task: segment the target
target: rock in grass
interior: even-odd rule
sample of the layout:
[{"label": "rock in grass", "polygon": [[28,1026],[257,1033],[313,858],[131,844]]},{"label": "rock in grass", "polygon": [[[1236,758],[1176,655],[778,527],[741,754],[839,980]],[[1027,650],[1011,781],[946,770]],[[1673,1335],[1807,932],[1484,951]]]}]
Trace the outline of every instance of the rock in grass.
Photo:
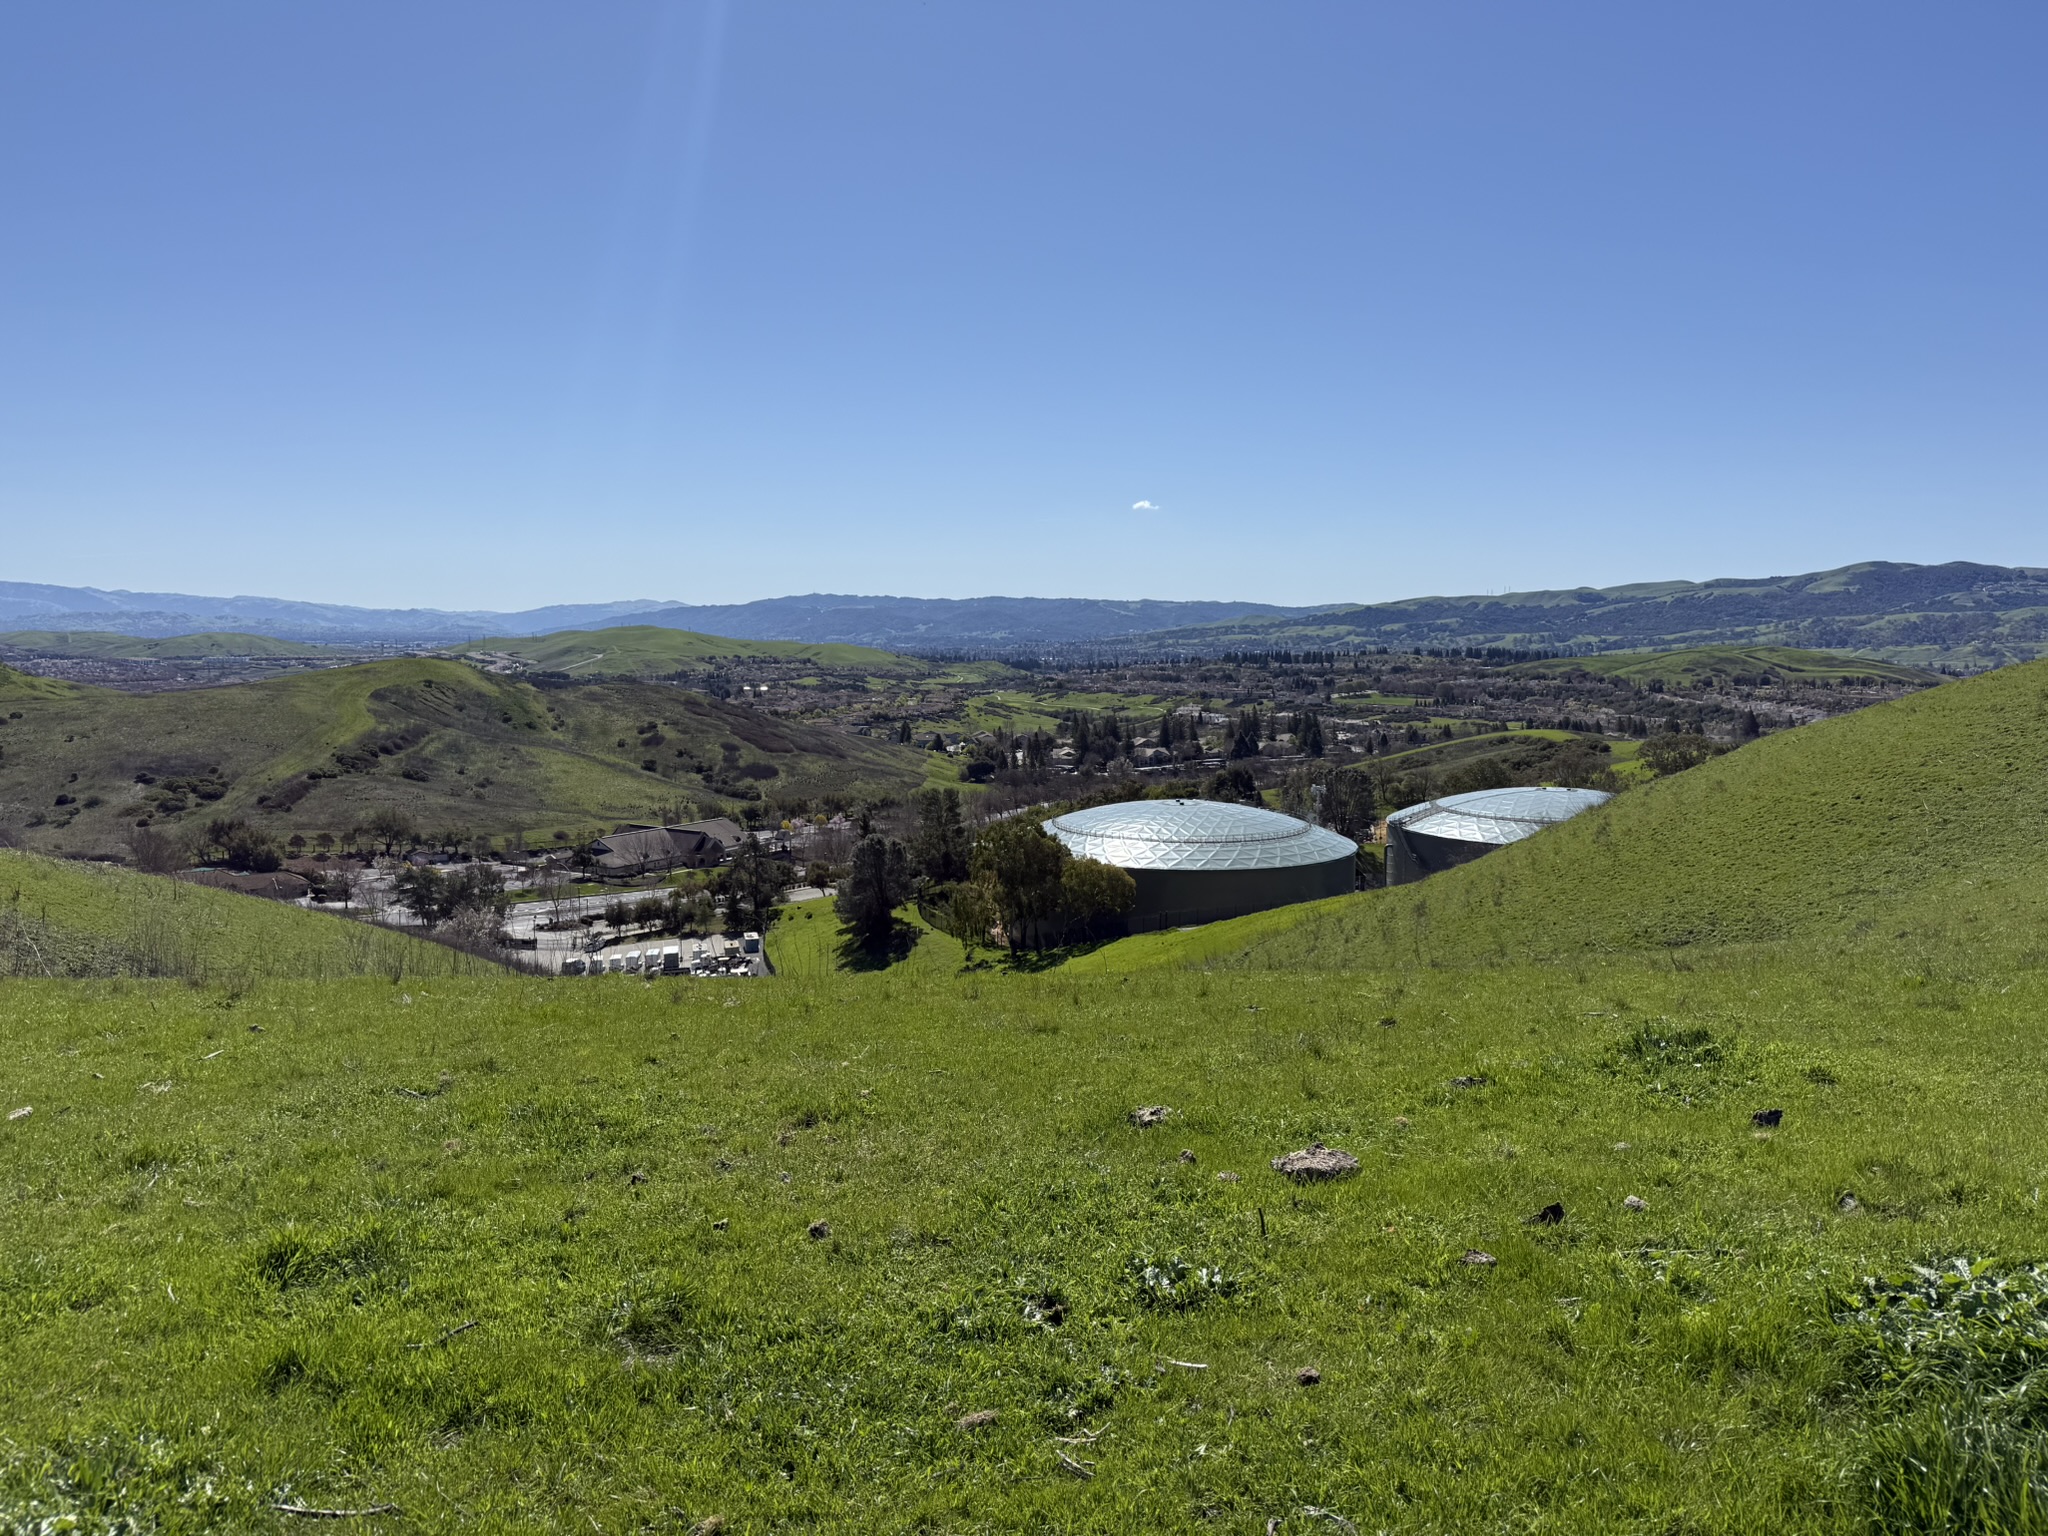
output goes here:
[{"label": "rock in grass", "polygon": [[1524,1225],[1554,1225],[1563,1223],[1566,1218],[1565,1206],[1560,1202],[1554,1202],[1524,1219]]},{"label": "rock in grass", "polygon": [[1634,1212],[1641,1212],[1647,1210],[1647,1202],[1640,1197],[1632,1194],[1624,1199],[1623,1204],[1625,1209]]},{"label": "rock in grass", "polygon": [[1322,1378],[1319,1369],[1313,1366],[1304,1366],[1296,1372],[1296,1379],[1299,1386],[1310,1387],[1319,1384]]},{"label": "rock in grass", "polygon": [[993,1423],[998,1419],[998,1410],[991,1409],[972,1412],[957,1420],[957,1428],[964,1431],[972,1431]]},{"label": "rock in grass", "polygon": [[1226,1170],[1217,1173],[1216,1178],[1217,1182],[1232,1183],[1240,1182],[1241,1176],[1235,1172]]},{"label": "rock in grass", "polygon": [[691,1536],[720,1536],[727,1528],[727,1522],[723,1516],[714,1514],[707,1517],[692,1527]]},{"label": "rock in grass", "polygon": [[1148,1128],[1162,1123],[1172,1115],[1173,1111],[1169,1106],[1162,1105],[1140,1106],[1131,1112],[1130,1121],[1139,1128]]},{"label": "rock in grass", "polygon": [[1757,1127],[1766,1129],[1778,1127],[1782,1120],[1784,1111],[1780,1108],[1772,1108],[1754,1112],[1751,1117],[1752,1124]]},{"label": "rock in grass", "polygon": [[1194,1165],[1197,1161],[1197,1155],[1190,1149],[1183,1149],[1179,1154],[1179,1162],[1189,1165]]},{"label": "rock in grass", "polygon": [[1493,1080],[1488,1076],[1481,1074],[1460,1076],[1450,1080],[1450,1086],[1457,1089],[1474,1089],[1490,1085]]},{"label": "rock in grass", "polygon": [[1844,1191],[1836,1201],[1838,1210],[1845,1214],[1853,1212],[1860,1208],[1860,1202],[1852,1192]]},{"label": "rock in grass", "polygon": [[1273,1159],[1270,1166],[1276,1171],[1298,1181],[1325,1180],[1339,1178],[1356,1172],[1360,1166],[1356,1157],[1344,1151],[1328,1148],[1319,1142],[1307,1148]]},{"label": "rock in grass", "polygon": [[1498,1262],[1495,1256],[1482,1250],[1468,1249],[1459,1260],[1461,1264],[1469,1266],[1486,1267],[1495,1266]]},{"label": "rock in grass", "polygon": [[822,1241],[832,1236],[832,1229],[829,1223],[823,1219],[819,1219],[810,1224],[807,1230],[808,1237],[814,1241]]}]

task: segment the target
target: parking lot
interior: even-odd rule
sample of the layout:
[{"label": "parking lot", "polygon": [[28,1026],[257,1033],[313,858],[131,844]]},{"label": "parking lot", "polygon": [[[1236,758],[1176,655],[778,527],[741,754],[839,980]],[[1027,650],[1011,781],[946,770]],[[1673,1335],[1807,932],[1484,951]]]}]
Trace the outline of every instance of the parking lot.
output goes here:
[{"label": "parking lot", "polygon": [[770,973],[759,934],[749,934],[739,938],[727,936],[693,937],[658,936],[642,940],[625,940],[593,954],[582,949],[542,949],[535,951],[547,968],[563,975],[718,976],[756,976]]}]

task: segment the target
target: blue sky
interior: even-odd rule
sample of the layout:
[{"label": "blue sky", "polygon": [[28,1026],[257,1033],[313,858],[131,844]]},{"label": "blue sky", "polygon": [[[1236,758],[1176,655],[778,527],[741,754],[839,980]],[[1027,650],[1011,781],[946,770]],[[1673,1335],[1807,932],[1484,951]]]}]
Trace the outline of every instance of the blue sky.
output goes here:
[{"label": "blue sky", "polygon": [[0,578],[464,608],[646,596],[717,602],[808,590],[1330,600],[1810,569],[1870,558],[2048,564],[2047,7],[2025,3],[1438,4],[785,3],[781,0],[303,4],[70,0],[0,14]]}]

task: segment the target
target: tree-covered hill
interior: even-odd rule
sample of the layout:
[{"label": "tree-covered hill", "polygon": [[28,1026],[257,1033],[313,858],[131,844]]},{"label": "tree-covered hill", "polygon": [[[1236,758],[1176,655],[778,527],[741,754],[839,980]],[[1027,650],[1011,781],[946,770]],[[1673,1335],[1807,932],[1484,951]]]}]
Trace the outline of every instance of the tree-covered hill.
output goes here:
[{"label": "tree-covered hill", "polygon": [[279,840],[366,825],[383,812],[400,813],[425,833],[551,836],[691,806],[739,808],[768,799],[901,792],[923,781],[923,760],[912,750],[797,723],[670,686],[619,681],[545,688],[446,659],[410,658],[308,672],[259,682],[170,694],[134,695],[0,671],[0,820],[31,847],[51,851],[117,852],[139,822],[176,835],[215,817],[245,817]]}]

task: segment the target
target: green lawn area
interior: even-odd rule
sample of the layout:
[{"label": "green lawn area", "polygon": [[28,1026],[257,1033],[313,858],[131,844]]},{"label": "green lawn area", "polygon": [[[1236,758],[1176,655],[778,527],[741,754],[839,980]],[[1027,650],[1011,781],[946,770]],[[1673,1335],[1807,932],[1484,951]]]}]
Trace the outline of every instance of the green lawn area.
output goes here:
[{"label": "green lawn area", "polygon": [[[1652,961],[1478,972],[1362,972],[1304,988],[1261,975],[875,976],[573,986],[536,981],[269,983],[232,993],[173,984],[12,984],[4,1049],[8,1101],[34,1113],[0,1125],[10,1241],[1,1252],[0,1521],[127,1518],[161,1531],[300,1529],[269,1505],[398,1509],[381,1530],[689,1529],[715,1514],[739,1529],[1179,1531],[1317,1529],[1324,1508],[1368,1531],[1862,1531],[1898,1412],[1865,1375],[1869,1331],[1835,1315],[1856,1277],[1938,1257],[2041,1251],[2043,1078],[2011,1061],[2048,1006],[2039,970],[1913,988],[1884,965],[1755,965],[1682,973]],[[1320,1139],[1362,1159],[1360,1178],[1292,1186],[1266,1164]],[[1128,1118],[1149,1103],[1174,1110],[1152,1131]]]},{"label": "green lawn area", "polygon": [[[840,947],[845,936],[829,897],[784,906],[765,940],[770,959],[778,975],[815,980],[840,972]],[[898,910],[898,920],[908,925],[918,936],[909,953],[887,968],[893,973],[947,975],[957,973],[965,962],[965,951],[958,941],[929,927],[911,906]]]}]

